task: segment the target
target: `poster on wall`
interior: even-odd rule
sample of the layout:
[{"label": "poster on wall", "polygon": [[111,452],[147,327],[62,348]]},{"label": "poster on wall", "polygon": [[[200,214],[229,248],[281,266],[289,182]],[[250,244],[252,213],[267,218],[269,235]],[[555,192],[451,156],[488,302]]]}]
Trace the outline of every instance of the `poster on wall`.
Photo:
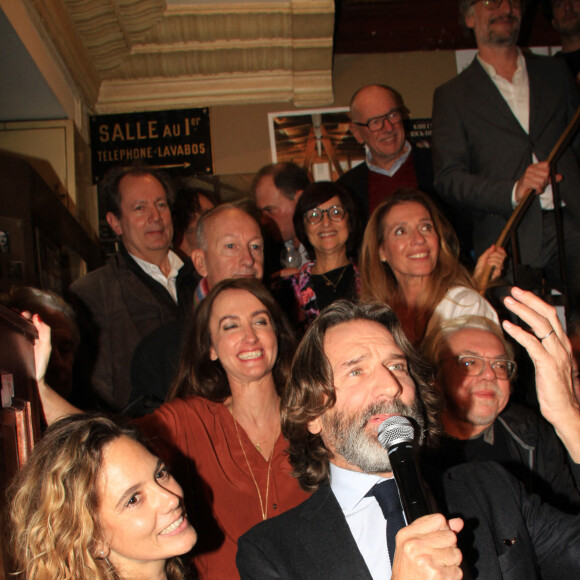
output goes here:
[{"label": "poster on wall", "polygon": [[268,116],[272,162],[292,162],[306,169],[314,181],[335,180],[341,175],[364,160],[364,149],[356,140],[349,131],[348,107],[318,109],[270,113]]},{"label": "poster on wall", "polygon": [[91,155],[93,183],[98,183],[111,166],[141,163],[164,170],[173,175],[187,176],[213,174],[213,166],[209,108],[189,109],[92,116],[90,122]]},{"label": "poster on wall", "polygon": [[405,130],[407,139],[413,146],[424,148],[431,148],[431,143],[432,121],[430,118],[419,118],[415,119],[405,119]]}]

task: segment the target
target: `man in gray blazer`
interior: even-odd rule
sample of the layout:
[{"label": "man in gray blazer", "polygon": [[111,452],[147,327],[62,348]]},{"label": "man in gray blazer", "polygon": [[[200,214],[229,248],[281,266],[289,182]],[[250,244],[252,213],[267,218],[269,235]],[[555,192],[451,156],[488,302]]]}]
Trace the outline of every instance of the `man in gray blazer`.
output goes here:
[{"label": "man in gray blazer", "polygon": [[[397,514],[385,517],[371,490],[393,477],[389,456],[376,439],[379,423],[393,415],[407,415],[417,423],[420,441],[431,446],[437,430],[437,396],[433,386],[430,366],[418,355],[403,334],[399,323],[389,306],[377,304],[356,305],[340,300],[323,311],[309,329],[295,354],[291,378],[282,399],[282,430],[289,443],[290,462],[302,488],[316,492],[307,501],[285,514],[259,524],[240,538],[237,562],[242,579],[381,579],[450,578],[521,579],[575,577],[580,573],[580,519],[558,511],[526,493],[517,481],[495,463],[460,465],[444,474],[429,475],[432,512],[398,531],[394,559],[389,556],[387,536]],[[580,461],[580,407],[570,403],[573,391],[569,353],[570,347],[554,309],[532,294],[515,288],[505,305],[530,325],[536,336],[506,322],[505,330],[528,350],[535,361],[538,396],[548,416],[559,416],[558,434],[575,462]]]},{"label": "man in gray blazer", "polygon": [[[459,0],[462,21],[474,32],[478,53],[472,64],[459,75],[437,89],[434,96],[432,140],[436,189],[447,202],[471,211],[474,219],[473,238],[476,257],[494,242],[526,191],[533,189],[538,194],[519,227],[518,238],[521,263],[528,267],[528,273],[544,274],[553,286],[560,284],[552,196],[547,157],[578,106],[578,92],[564,62],[550,58],[523,54],[516,45],[522,16],[523,0]],[[563,210],[567,271],[571,287],[571,302],[577,311],[580,301],[580,169],[575,150],[569,147],[558,163],[559,190],[565,205]]]}]

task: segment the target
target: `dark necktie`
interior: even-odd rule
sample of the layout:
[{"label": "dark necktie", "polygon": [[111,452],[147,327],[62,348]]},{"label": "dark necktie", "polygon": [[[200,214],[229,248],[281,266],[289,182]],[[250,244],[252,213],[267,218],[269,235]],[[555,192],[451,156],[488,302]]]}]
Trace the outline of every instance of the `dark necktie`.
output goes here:
[{"label": "dark necktie", "polygon": [[380,506],[384,516],[387,521],[386,529],[387,545],[392,566],[394,559],[396,545],[395,538],[398,531],[406,525],[404,519],[396,482],[393,478],[376,484],[371,489],[367,495],[373,495],[376,499]]}]

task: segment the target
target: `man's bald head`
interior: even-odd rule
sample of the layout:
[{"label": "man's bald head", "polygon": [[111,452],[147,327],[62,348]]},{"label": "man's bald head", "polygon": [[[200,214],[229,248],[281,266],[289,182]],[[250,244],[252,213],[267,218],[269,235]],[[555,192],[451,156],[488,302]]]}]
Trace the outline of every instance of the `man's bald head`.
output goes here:
[{"label": "man's bald head", "polygon": [[[405,151],[405,129],[402,121],[406,112],[400,96],[394,89],[383,85],[368,85],[358,90],[352,97],[350,107],[350,115],[351,119],[350,130],[353,135],[360,144],[364,144],[370,153],[373,164],[388,170]],[[379,120],[379,130],[371,130],[367,124],[372,120]]]}]

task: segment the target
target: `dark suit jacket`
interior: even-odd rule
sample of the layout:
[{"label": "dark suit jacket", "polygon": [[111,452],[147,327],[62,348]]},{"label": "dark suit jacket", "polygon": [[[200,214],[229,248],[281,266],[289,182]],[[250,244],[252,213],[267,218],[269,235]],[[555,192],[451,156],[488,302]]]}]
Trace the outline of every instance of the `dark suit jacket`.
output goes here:
[{"label": "dark suit jacket", "polygon": [[195,271],[189,259],[179,271],[177,282],[178,306],[165,288],[145,273],[131,257],[122,245],[119,252],[111,257],[106,264],[74,282],[69,289],[70,299],[77,313],[81,335],[81,344],[75,366],[78,381],[86,390],[90,385],[91,393],[75,393],[75,403],[85,408],[99,407],[109,410],[122,411],[127,404],[131,393],[130,369],[132,357],[135,349],[141,340],[163,324],[184,317],[190,310],[196,284]]},{"label": "dark suit jacket", "polygon": [[[578,106],[578,92],[564,62],[558,59],[535,56],[526,56],[530,93],[530,112],[529,135],[524,131],[491,79],[476,58],[465,71],[436,90],[434,97],[432,145],[436,188],[446,201],[473,212],[473,238],[476,257],[495,241],[512,213],[511,194],[514,185],[532,161],[532,152],[541,160],[545,160]],[[538,256],[542,243],[542,218],[539,200],[535,200],[523,220],[518,231],[519,244],[522,264],[529,264]],[[574,150],[569,148],[558,163],[558,170],[565,178],[559,185],[559,191],[575,219],[580,219],[580,170]]]},{"label": "dark suit jacket", "polygon": [[[465,522],[464,530],[459,533],[459,546],[462,551],[466,576],[483,580],[531,580],[539,578],[559,580],[580,577],[580,519],[560,512],[540,502],[537,496],[526,495],[522,485],[495,463],[458,465],[444,475],[432,478],[437,481],[432,490],[441,509],[448,517],[461,516]],[[258,525],[242,536],[238,543],[237,564],[242,580],[292,579],[315,580],[370,579],[370,573],[357,547],[341,509],[329,486],[322,486],[313,496],[293,510]]]}]

